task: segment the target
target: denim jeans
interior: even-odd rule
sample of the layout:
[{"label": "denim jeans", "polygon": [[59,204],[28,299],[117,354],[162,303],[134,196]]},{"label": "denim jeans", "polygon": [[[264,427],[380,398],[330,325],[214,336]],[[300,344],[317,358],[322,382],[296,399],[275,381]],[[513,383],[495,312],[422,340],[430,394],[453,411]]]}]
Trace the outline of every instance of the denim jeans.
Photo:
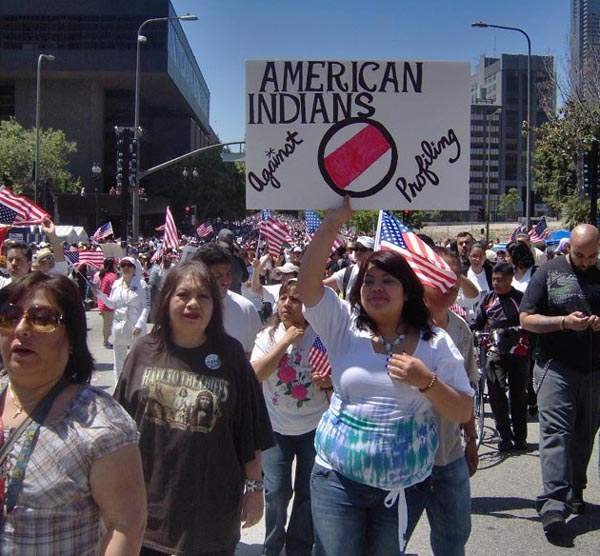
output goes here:
[{"label": "denim jeans", "polygon": [[471,503],[469,475],[466,459],[462,457],[444,466],[434,466],[428,488],[422,488],[414,489],[411,493],[411,507],[413,511],[409,511],[409,521],[407,531],[407,540],[411,536],[424,510],[426,510],[430,527],[430,543],[433,554],[437,556],[463,556],[465,552],[465,546],[471,533]]},{"label": "denim jeans", "polygon": [[[311,479],[311,488],[312,510],[314,516],[315,544],[315,556],[397,556],[400,552],[398,533],[398,511],[397,502],[388,509],[384,504],[388,491],[358,483],[346,478],[338,473],[315,464]],[[418,485],[405,490],[410,522],[411,512],[415,511],[413,501],[420,501],[421,495],[414,496],[410,495],[427,483],[428,479]]]},{"label": "denim jeans", "polygon": [[[315,455],[314,440],[315,430],[304,434],[292,436],[274,433],[275,446],[262,452],[262,465],[265,487],[265,518],[266,532],[263,553],[269,556],[278,556],[284,547],[288,556],[301,555],[311,556],[313,543],[313,532],[310,495],[310,476],[314,463]],[[287,509],[293,492],[294,498],[290,519],[286,533]],[[296,466],[295,479],[292,492],[292,462],[296,457]]]}]

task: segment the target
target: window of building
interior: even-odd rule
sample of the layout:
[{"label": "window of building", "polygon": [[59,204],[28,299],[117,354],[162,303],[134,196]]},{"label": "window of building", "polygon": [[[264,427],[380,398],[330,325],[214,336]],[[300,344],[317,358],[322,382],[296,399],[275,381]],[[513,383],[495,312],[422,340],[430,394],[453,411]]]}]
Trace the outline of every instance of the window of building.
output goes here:
[{"label": "window of building", "polygon": [[6,84],[0,83],[0,120],[6,120],[11,117],[15,116],[15,95],[14,84]]}]

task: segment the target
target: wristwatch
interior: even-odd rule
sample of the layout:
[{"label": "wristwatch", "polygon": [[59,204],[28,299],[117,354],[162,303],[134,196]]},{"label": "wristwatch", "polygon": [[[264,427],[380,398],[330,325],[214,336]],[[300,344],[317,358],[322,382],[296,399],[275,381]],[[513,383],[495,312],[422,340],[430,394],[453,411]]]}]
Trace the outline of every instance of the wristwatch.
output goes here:
[{"label": "wristwatch", "polygon": [[264,482],[261,480],[256,480],[246,479],[245,482],[245,492],[260,492],[264,491]]}]

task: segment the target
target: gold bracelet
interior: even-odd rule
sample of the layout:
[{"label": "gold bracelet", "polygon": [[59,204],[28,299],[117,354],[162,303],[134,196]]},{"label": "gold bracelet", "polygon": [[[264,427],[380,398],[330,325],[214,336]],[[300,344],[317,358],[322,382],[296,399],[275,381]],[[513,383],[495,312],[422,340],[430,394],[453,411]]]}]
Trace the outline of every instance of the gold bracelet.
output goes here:
[{"label": "gold bracelet", "polygon": [[427,386],[423,388],[419,388],[420,393],[425,393],[432,389],[438,380],[437,374],[433,374],[433,375]]}]

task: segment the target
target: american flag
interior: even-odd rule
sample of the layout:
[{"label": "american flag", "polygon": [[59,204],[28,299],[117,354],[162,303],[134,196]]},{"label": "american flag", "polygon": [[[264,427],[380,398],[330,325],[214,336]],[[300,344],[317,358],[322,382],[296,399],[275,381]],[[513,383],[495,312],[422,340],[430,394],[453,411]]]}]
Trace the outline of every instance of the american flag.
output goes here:
[{"label": "american flag", "polygon": [[281,253],[281,249],[284,243],[290,243],[291,239],[286,225],[272,217],[258,224],[259,226],[260,233],[267,242],[267,249],[270,255],[277,257]]},{"label": "american flag", "polygon": [[164,247],[167,248],[178,249],[178,238],[176,226],[171,212],[169,206],[167,206],[166,211],[165,219],[164,238]]},{"label": "american flag", "polygon": [[510,242],[515,242],[518,234],[527,232],[526,226],[524,225],[518,225],[513,231],[509,239]]},{"label": "american flag", "polygon": [[393,250],[403,255],[424,286],[425,285],[439,289],[443,294],[455,285],[457,277],[448,264],[415,234],[391,214],[386,211],[380,211],[375,243],[375,250]]},{"label": "american flag", "polygon": [[16,225],[25,225],[38,224],[45,218],[50,218],[49,214],[25,197],[14,195],[7,187],[0,187],[0,224]]},{"label": "american flag", "polygon": [[157,248],[152,256],[150,260],[151,263],[158,263],[160,260],[163,254],[163,248],[162,244],[157,247]]},{"label": "american flag", "polygon": [[104,239],[114,234],[111,221],[109,221],[98,228],[93,235],[91,239],[97,241]]},{"label": "american flag", "polygon": [[89,250],[83,250],[81,251],[65,251],[64,256],[72,265],[83,264],[87,264],[98,269],[102,268],[105,258],[103,251]]},{"label": "american flag", "polygon": [[197,227],[196,232],[199,238],[204,238],[208,237],[214,233],[214,230],[211,224],[201,224]]},{"label": "american flag", "polygon": [[331,373],[331,368],[327,354],[327,351],[325,347],[318,336],[317,336],[309,351],[308,358],[310,364],[315,374],[323,375]]},{"label": "american flag", "polygon": [[[306,237],[308,241],[311,241],[314,234],[319,227],[321,223],[321,219],[317,213],[313,209],[309,209],[305,211]],[[345,241],[338,236],[337,236],[332,246],[331,250],[333,251],[344,245]]]},{"label": "american flag", "polygon": [[550,232],[547,226],[546,222],[545,217],[542,217],[536,225],[537,226],[531,228],[528,233],[531,242],[536,243],[544,241],[548,237]]}]

